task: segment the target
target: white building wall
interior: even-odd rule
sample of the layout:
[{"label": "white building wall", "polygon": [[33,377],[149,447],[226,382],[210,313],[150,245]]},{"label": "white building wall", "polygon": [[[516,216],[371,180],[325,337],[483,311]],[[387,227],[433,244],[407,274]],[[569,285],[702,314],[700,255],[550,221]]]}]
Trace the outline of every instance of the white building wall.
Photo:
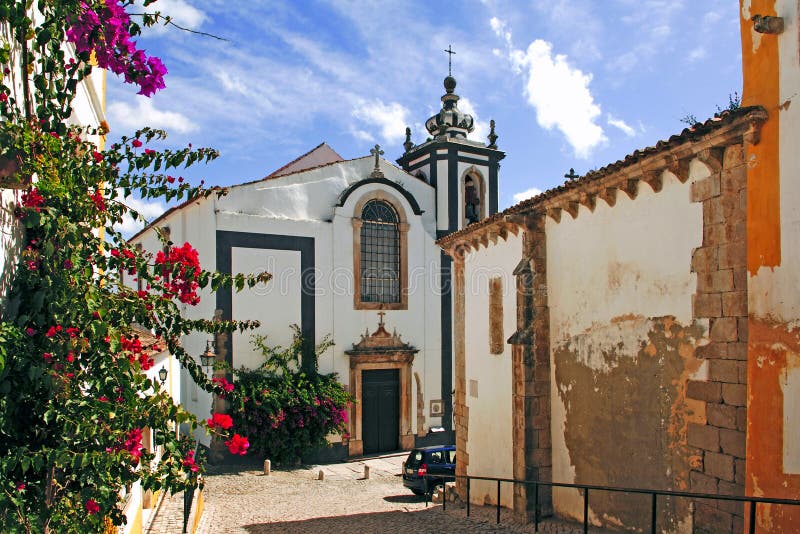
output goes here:
[{"label": "white building wall", "polygon": [[[641,348],[647,345],[651,318],[673,316],[680,325],[692,325],[692,299],[696,286],[696,274],[689,272],[693,249],[702,245],[703,222],[702,203],[690,203],[691,183],[709,175],[708,169],[696,160],[690,165],[690,178],[684,185],[667,172],[664,177],[663,189],[656,194],[645,182],[640,182],[637,196],[633,201],[620,191],[614,208],[599,200],[593,213],[582,205],[576,220],[564,212],[559,223],[546,219],[548,296],[550,318],[553,481],[571,483],[576,482],[576,456],[568,449],[565,433],[569,408],[563,398],[591,391],[591,384],[574,384],[576,391],[560,390],[557,353],[566,347],[575,350],[580,363],[599,375],[608,374],[625,359],[637,360]],[[582,499],[577,489],[553,488],[553,499],[556,512],[565,516],[582,519]]]},{"label": "white building wall", "polygon": [[[465,301],[466,401],[469,412],[467,451],[469,456],[468,475],[504,478],[513,478],[513,385],[511,345],[504,342],[516,331],[516,282],[512,273],[522,257],[522,237],[510,234],[507,241],[499,240],[496,245],[469,253],[465,259]],[[490,354],[490,309],[489,288],[490,280],[497,277],[501,278],[503,299],[503,354]],[[471,482],[471,499],[477,503],[496,503],[496,486],[494,482],[476,481]],[[509,508],[513,505],[513,494],[505,485],[501,493],[501,504]]]},{"label": "white building wall", "polygon": [[[347,385],[349,380],[349,358],[345,353],[368,329],[371,334],[378,325],[377,310],[354,310],[353,235],[352,219],[357,202],[370,192],[381,191],[401,207],[408,221],[408,310],[388,310],[385,320],[389,331],[396,329],[405,341],[419,349],[412,367],[424,383],[425,427],[442,425],[441,418],[428,418],[429,399],[441,399],[440,250],[435,244],[436,230],[433,187],[381,160],[381,168],[388,179],[398,182],[414,196],[424,213],[415,216],[412,206],[395,188],[381,184],[370,184],[354,190],[342,207],[336,207],[341,193],[349,186],[368,177],[373,168],[373,158],[361,158],[270,180],[232,187],[227,196],[198,201],[170,214],[156,225],[170,227],[172,241],[178,245],[188,240],[198,250],[203,268],[216,269],[216,231],[243,232],[314,238],[316,292],[315,303],[316,343],[329,333],[336,344],[319,357],[319,371],[323,373],[337,372],[340,381]],[[274,277],[268,282],[233,294],[233,319],[258,319],[262,325],[256,332],[269,335],[268,344],[287,346],[291,341],[290,323],[301,324],[300,290],[301,286],[300,253],[292,251],[234,248],[232,255],[232,272],[252,273],[266,269]],[[234,367],[259,365],[262,360],[250,343],[251,332],[233,334]],[[210,396],[197,388],[187,376],[184,380],[184,405],[200,417],[206,417],[211,403]],[[217,298],[204,291],[198,307],[184,306],[184,313],[192,317],[213,318]],[[183,341],[188,352],[197,357],[205,350],[205,338],[193,334]],[[147,250],[156,251],[161,248],[152,230],[136,238]],[[416,406],[417,390],[415,380],[412,386],[412,406]],[[412,412],[412,430],[417,433],[416,408]]]}]

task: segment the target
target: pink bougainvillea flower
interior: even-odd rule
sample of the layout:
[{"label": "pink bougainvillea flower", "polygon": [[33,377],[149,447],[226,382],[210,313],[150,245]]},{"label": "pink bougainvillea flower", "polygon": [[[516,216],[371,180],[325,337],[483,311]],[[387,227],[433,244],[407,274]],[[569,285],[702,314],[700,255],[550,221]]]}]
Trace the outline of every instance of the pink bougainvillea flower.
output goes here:
[{"label": "pink bougainvillea flower", "polygon": [[234,385],[230,382],[224,377],[217,377],[212,379],[212,383],[221,387],[226,393],[231,393],[234,389]]},{"label": "pink bougainvillea flower", "polygon": [[155,154],[155,150],[151,149],[146,149],[144,150],[145,154],[150,155]]},{"label": "pink bougainvillea flower", "polygon": [[34,336],[37,332],[37,330],[31,327],[27,327],[25,331],[28,336],[30,337]]},{"label": "pink bougainvillea flower", "polygon": [[5,102],[8,100],[8,96],[7,94],[3,92],[4,93],[0,93],[0,102]]},{"label": "pink bougainvillea flower", "polygon": [[103,155],[100,152],[94,151],[92,153],[93,158],[96,163],[100,163],[103,159]]},{"label": "pink bougainvillea flower", "polygon": [[98,189],[93,193],[89,195],[90,199],[93,201],[97,210],[101,212],[105,212],[107,208],[103,195],[102,191]]},{"label": "pink bougainvillea flower", "polygon": [[221,413],[214,413],[212,417],[206,421],[210,429],[211,428],[220,428],[224,430],[230,429],[233,425],[232,419],[229,415]]},{"label": "pink bougainvillea flower", "polygon": [[182,460],[182,466],[189,468],[192,472],[196,472],[199,470],[199,466],[196,464],[194,451],[189,451],[186,456],[184,460]]},{"label": "pink bougainvillea flower", "polygon": [[133,139],[131,143],[131,144],[134,148],[138,148],[142,146],[142,142],[141,141],[137,139]]},{"label": "pink bougainvillea flower", "polygon": [[33,208],[37,209],[44,205],[45,201],[43,197],[40,193],[37,188],[33,188],[23,194],[21,199],[23,207]]},{"label": "pink bougainvillea flower", "polygon": [[86,510],[89,515],[93,515],[99,512],[100,508],[97,502],[93,499],[88,499],[85,503],[85,508]]},{"label": "pink bougainvillea flower", "polygon": [[236,455],[245,455],[249,446],[249,442],[247,438],[240,435],[236,433],[227,441],[225,441],[225,445],[227,446],[230,453]]}]

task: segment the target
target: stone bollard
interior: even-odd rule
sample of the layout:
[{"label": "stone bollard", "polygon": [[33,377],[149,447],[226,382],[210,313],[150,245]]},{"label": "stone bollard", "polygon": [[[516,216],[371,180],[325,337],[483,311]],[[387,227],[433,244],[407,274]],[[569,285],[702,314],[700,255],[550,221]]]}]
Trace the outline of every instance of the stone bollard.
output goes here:
[{"label": "stone bollard", "polygon": [[269,474],[270,476],[271,468],[271,462],[269,459],[265,459],[263,466],[263,474],[268,476]]},{"label": "stone bollard", "polygon": [[364,467],[364,479],[367,480],[370,478],[370,468],[369,466],[365,464]]},{"label": "stone bollard", "polygon": [[318,475],[318,479],[319,481],[323,481],[324,479],[324,474],[323,470],[319,470]]}]

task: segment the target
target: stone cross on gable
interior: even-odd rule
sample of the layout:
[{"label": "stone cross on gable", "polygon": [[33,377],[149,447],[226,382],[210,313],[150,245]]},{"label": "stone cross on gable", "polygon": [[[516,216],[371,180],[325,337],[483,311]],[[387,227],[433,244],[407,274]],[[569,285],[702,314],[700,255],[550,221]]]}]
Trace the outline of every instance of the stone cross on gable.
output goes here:
[{"label": "stone cross on gable", "polygon": [[574,180],[581,177],[579,176],[581,175],[576,174],[573,168],[570,168],[570,172],[569,173],[564,175],[564,177],[570,180]]},{"label": "stone cross on gable", "polygon": [[379,325],[381,325],[385,324],[384,321],[384,317],[386,314],[386,312],[382,311],[381,311],[377,313],[380,317],[379,321]]},{"label": "stone cross on gable", "polygon": [[370,150],[370,154],[375,157],[375,166],[372,174],[380,173],[379,162],[379,156],[384,155],[384,151],[380,149],[380,147],[377,143],[374,148]]},{"label": "stone cross on gable", "polygon": [[448,72],[449,76],[452,76],[452,55],[457,53],[453,51],[452,50],[452,46],[450,45],[449,44],[448,49],[444,50],[445,52],[449,54],[448,59]]}]

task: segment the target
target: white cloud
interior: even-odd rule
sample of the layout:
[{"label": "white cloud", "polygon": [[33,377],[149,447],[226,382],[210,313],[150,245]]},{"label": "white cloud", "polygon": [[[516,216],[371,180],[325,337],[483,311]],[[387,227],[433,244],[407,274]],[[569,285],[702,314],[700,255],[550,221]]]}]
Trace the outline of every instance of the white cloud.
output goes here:
[{"label": "white cloud", "polygon": [[627,135],[627,136],[632,137],[636,135],[636,130],[632,127],[627,124],[624,120],[616,118],[613,115],[609,114],[607,116],[607,123],[611,126],[617,128]]},{"label": "white cloud", "polygon": [[516,193],[513,196],[514,201],[518,203],[538,195],[542,193],[542,190],[534,187],[524,191]]},{"label": "white cloud", "polygon": [[686,59],[690,62],[695,62],[707,58],[707,51],[704,46],[700,45],[690,51]]},{"label": "white cloud", "polygon": [[[160,0],[156,3],[148,6],[147,11],[150,12],[160,11],[163,15],[170,16],[174,23],[182,27],[194,30],[200,27],[207,18],[205,13],[185,0]],[[149,33],[155,33],[159,34],[168,31],[178,31],[178,28],[171,28],[161,24],[151,27]]]},{"label": "white cloud", "polygon": [[[120,189],[118,193],[120,200],[130,208],[138,213],[148,221],[151,221],[162,214],[166,210],[166,206],[159,201],[150,202],[131,196],[122,199],[123,191]],[[140,220],[135,220],[129,215],[125,215],[121,224],[117,225],[116,229],[123,233],[126,236],[131,236],[143,228],[144,224]]]},{"label": "white cloud", "polygon": [[156,109],[151,98],[138,96],[134,105],[119,101],[111,103],[108,107],[108,113],[112,129],[117,130],[122,129],[135,130],[146,126],[182,133],[186,133],[197,129],[197,125],[180,113],[169,111],[163,111]]},{"label": "white cloud", "polygon": [[[385,104],[379,99],[369,101],[363,100],[357,101],[356,106],[352,111],[353,117],[367,124],[367,128],[378,128],[381,139],[390,144],[401,142],[405,139],[405,128],[411,124],[407,119],[409,113],[408,109],[396,102]],[[370,134],[362,128],[352,133],[357,137],[365,139],[365,134],[374,138],[374,134]]]},{"label": "white cloud", "polygon": [[551,43],[538,39],[532,42],[525,51],[514,48],[511,38],[511,34],[504,22],[492,17],[490,24],[498,37],[502,38],[507,44],[509,57],[514,67],[524,80],[524,94],[529,104],[536,109],[538,125],[549,130],[555,127],[562,132],[578,157],[587,159],[594,148],[607,142],[603,128],[595,122],[601,115],[601,108],[595,101],[589,87],[592,78],[592,74],[585,74],[579,69],[572,66],[565,55],[553,54]]}]

